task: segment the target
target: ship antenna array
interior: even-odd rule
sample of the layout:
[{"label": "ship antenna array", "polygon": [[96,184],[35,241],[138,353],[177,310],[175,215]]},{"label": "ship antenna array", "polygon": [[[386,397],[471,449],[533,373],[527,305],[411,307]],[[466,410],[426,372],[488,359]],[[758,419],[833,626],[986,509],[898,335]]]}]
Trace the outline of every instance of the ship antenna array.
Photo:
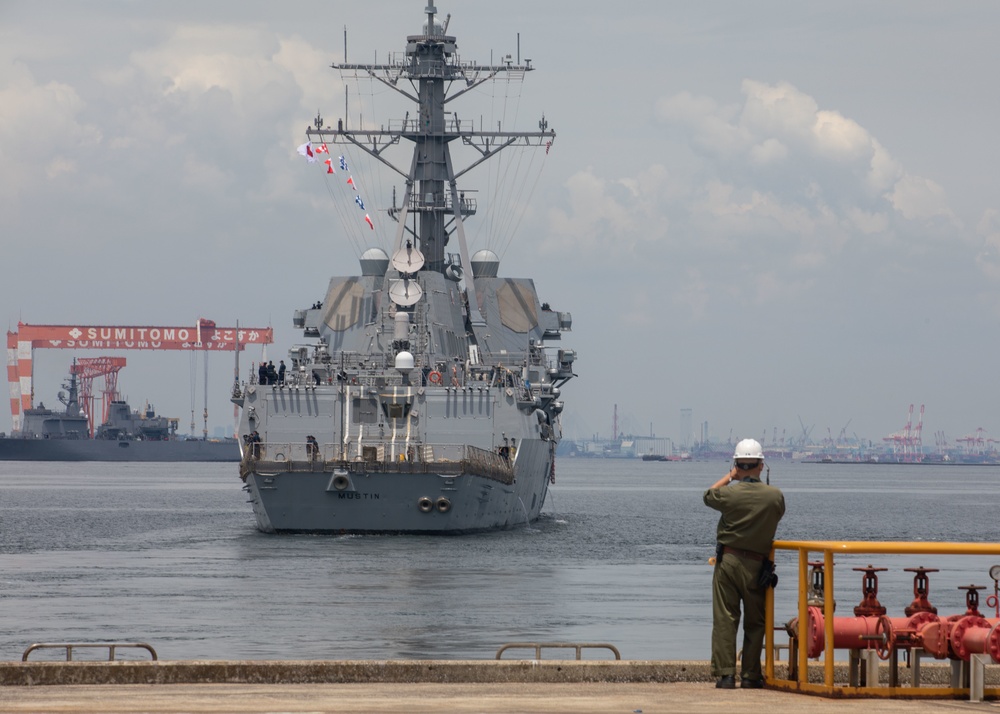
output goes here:
[{"label": "ship antenna array", "polygon": [[[400,209],[391,208],[388,215],[397,222],[394,237],[384,236],[393,243],[392,256],[403,250],[404,240],[412,240],[415,248],[425,253],[426,269],[447,274],[453,267],[447,248],[450,238],[456,240],[462,268],[459,278],[469,299],[469,319],[473,325],[485,324],[466,238],[465,220],[476,213],[475,203],[467,202],[464,190],[460,191],[457,182],[467,173],[509,148],[544,148],[546,155],[556,136],[543,115],[537,131],[506,131],[499,120],[494,130],[476,129],[472,122],[463,125],[448,105],[469,92],[502,76],[518,81],[535,68],[528,61],[522,66],[519,33],[516,64],[509,53],[498,63],[481,64],[460,61],[455,38],[445,33],[451,18],[435,23],[436,7],[429,1],[425,9],[426,23],[420,34],[407,36],[406,57],[379,62],[376,54],[373,63],[349,63],[346,26],[344,32],[344,62],[331,65],[345,79],[368,79],[419,105],[419,114],[380,128],[366,128],[361,120],[356,129],[349,127],[349,84],[345,81],[344,116],[332,127],[325,125],[320,114],[306,132],[309,142],[344,146],[344,155],[350,160],[350,150],[359,150],[375,160],[376,168],[387,168],[405,181]],[[414,144],[409,165],[391,159],[387,152],[404,140]],[[489,208],[487,230],[492,233],[498,203],[514,201],[507,191],[497,193]],[[459,166],[453,164],[452,146],[470,150],[471,156]],[[510,222],[520,220],[513,212],[499,212],[509,216],[501,222],[504,232],[517,227]],[[413,295],[408,277],[404,278],[399,298],[409,301]],[[510,182],[521,190],[532,190],[536,182]],[[349,235],[359,237],[357,222],[345,223]],[[502,162],[496,163],[499,178]],[[344,221],[343,207],[337,204]],[[514,165],[520,166],[519,155]],[[359,190],[351,177],[354,190]]]}]

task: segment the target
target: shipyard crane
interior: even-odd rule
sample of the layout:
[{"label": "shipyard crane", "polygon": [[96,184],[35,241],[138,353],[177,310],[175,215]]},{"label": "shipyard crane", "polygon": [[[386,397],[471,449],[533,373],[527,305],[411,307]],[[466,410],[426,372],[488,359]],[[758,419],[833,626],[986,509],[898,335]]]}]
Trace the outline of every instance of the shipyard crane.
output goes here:
[{"label": "shipyard crane", "polygon": [[117,384],[119,371],[126,365],[126,359],[122,357],[105,357],[75,359],[71,369],[71,374],[76,374],[80,381],[79,401],[87,418],[90,437],[93,438],[95,430],[95,422],[93,384],[95,378],[103,377],[105,383],[102,392],[102,400],[101,423],[108,422],[111,402],[118,398]]},{"label": "shipyard crane", "polygon": [[194,325],[184,326],[71,325],[35,325],[19,322],[16,331],[7,331],[8,377],[13,431],[20,431],[23,411],[33,408],[33,358],[35,349],[55,349],[148,350],[156,351],[177,350],[192,352],[232,351],[237,353],[248,345],[264,345],[273,343],[273,328],[219,327],[211,320],[199,318]]}]

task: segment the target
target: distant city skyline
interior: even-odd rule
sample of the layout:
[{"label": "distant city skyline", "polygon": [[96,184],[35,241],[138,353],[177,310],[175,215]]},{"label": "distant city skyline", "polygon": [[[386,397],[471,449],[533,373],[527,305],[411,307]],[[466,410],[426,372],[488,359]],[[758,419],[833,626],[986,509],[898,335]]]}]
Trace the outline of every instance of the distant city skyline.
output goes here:
[{"label": "distant city skyline", "polygon": [[[793,428],[778,424],[762,428],[756,432],[738,433],[732,429],[715,428],[709,423],[695,421],[689,436],[685,438],[685,412],[690,412],[692,419],[697,414],[695,409],[683,409],[679,410],[678,427],[662,430],[655,424],[649,424],[644,432],[632,427],[634,421],[627,413],[619,409],[618,437],[667,438],[677,446],[696,444],[734,444],[744,438],[753,438],[768,446],[781,446],[802,445],[821,446],[831,443],[837,445],[858,445],[890,448],[908,436],[912,441],[919,438],[925,448],[932,448],[943,438],[948,448],[956,449],[969,448],[963,441],[979,438],[987,444],[1000,441],[982,427],[976,427],[963,434],[950,435],[939,429],[928,429],[926,417],[921,422],[920,405],[913,405],[912,419],[907,423],[906,417],[898,428],[876,436],[859,434],[851,428],[852,419],[838,427],[801,421]],[[566,437],[576,440],[588,440],[605,441],[614,439],[613,415],[609,431],[582,436]],[[911,416],[908,408],[904,416]]]}]

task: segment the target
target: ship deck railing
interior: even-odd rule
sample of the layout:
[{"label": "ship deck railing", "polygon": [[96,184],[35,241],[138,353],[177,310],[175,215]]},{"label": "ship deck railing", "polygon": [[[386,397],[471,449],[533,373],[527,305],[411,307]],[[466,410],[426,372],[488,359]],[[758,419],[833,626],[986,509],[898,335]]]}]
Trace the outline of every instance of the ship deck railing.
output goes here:
[{"label": "ship deck railing", "polygon": [[[452,365],[444,368],[437,364],[426,364],[420,359],[406,383],[402,375],[389,369],[389,365],[375,365],[368,367],[341,368],[337,363],[311,364],[302,369],[288,369],[281,383],[261,383],[256,370],[251,370],[248,379],[233,392],[238,397],[250,387],[268,387],[274,389],[309,389],[313,387],[339,385],[343,379],[349,387],[364,387],[378,389],[397,387],[427,388],[436,386],[465,388],[513,388],[521,401],[529,401],[532,397],[532,390],[536,390],[542,385],[534,384],[530,389],[521,376],[521,368],[528,363],[525,355],[515,359],[508,355],[507,361],[491,365]],[[343,353],[342,363],[355,365],[364,363],[363,355],[352,353]],[[531,361],[531,365],[548,369],[557,364],[549,359],[537,362]],[[439,382],[433,382],[431,375],[436,372]]]},{"label": "ship deck railing", "polygon": [[516,445],[503,445],[491,450],[465,444],[433,443],[414,443],[365,440],[361,442],[353,441],[347,444],[318,444],[314,447],[307,442],[269,441],[245,448],[240,470],[244,480],[251,471],[261,475],[269,475],[292,472],[299,473],[307,472],[326,473],[343,470],[353,473],[434,473],[446,475],[477,475],[509,485],[514,482],[514,466],[516,459]]}]

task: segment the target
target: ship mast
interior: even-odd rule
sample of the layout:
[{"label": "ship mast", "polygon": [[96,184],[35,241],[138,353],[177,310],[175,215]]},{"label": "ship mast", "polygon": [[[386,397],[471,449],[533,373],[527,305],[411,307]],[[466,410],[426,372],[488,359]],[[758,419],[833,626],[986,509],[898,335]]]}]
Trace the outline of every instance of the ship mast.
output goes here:
[{"label": "ship mast", "polygon": [[[427,16],[423,34],[408,36],[405,54],[393,53],[385,64],[331,64],[346,77],[375,79],[416,103],[416,115],[397,120],[380,129],[348,129],[346,118],[338,121],[336,129],[325,125],[320,115],[307,131],[309,141],[353,145],[400,174],[406,180],[401,210],[389,212],[398,223],[394,249],[394,255],[412,240],[426,260],[420,269],[462,276],[469,296],[470,321],[475,325],[484,323],[475,288],[464,228],[464,218],[476,213],[476,202],[458,191],[457,178],[511,146],[546,146],[556,138],[543,116],[537,132],[502,131],[499,122],[496,131],[475,130],[472,120],[460,120],[456,111],[447,120],[444,106],[472,89],[503,74],[519,79],[533,69],[530,60],[516,65],[508,54],[499,66],[460,62],[455,37],[446,34],[450,14],[443,25],[435,20],[436,8],[431,3],[424,9]],[[384,154],[385,150],[399,143],[402,138],[413,143],[413,155],[407,171],[395,165]],[[456,170],[449,146],[456,140],[480,153],[471,164]],[[458,272],[446,250],[452,231],[457,237],[461,268]],[[409,212],[415,215],[414,228],[406,225]],[[452,82],[459,82],[459,91],[451,92]]]}]

